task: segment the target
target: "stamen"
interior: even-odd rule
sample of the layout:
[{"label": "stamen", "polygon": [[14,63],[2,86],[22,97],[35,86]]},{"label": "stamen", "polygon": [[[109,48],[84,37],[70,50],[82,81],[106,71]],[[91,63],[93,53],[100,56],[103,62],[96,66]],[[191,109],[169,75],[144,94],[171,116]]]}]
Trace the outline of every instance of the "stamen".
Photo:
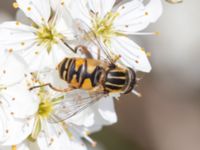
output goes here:
[{"label": "stamen", "polygon": [[16,145],[12,145],[11,150],[17,150],[17,146]]},{"label": "stamen", "polygon": [[140,97],[142,97],[141,93],[138,92],[134,90],[131,91],[137,96]]},{"label": "stamen", "polygon": [[31,11],[31,7],[27,7],[27,11]]},{"label": "stamen", "polygon": [[159,35],[159,32],[135,32],[133,33],[130,34],[137,35]]},{"label": "stamen", "polygon": [[13,8],[17,9],[19,6],[17,2],[13,2],[13,6],[12,4]]},{"label": "stamen", "polygon": [[9,51],[7,52],[12,53],[13,51],[13,49],[11,48],[7,50]]},{"label": "stamen", "polygon": [[90,144],[91,142],[92,147],[96,147],[97,143],[88,136],[87,132],[85,132],[84,131],[83,136]]},{"label": "stamen", "polygon": [[61,5],[64,5],[64,1],[66,0],[61,0]]},{"label": "stamen", "polygon": [[16,21],[16,25],[19,26],[20,24],[20,22],[18,21]]}]

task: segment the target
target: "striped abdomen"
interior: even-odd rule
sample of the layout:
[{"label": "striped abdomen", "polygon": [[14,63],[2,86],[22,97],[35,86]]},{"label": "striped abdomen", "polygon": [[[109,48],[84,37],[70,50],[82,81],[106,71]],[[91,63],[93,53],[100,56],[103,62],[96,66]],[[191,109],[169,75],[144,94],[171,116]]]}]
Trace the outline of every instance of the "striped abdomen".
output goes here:
[{"label": "striped abdomen", "polygon": [[134,87],[135,83],[135,73],[131,68],[127,68],[125,69],[116,67],[116,68],[108,70],[106,74],[104,85],[105,92],[106,91],[110,93],[115,92],[121,93],[121,92],[125,93],[125,94],[130,92]]},{"label": "striped abdomen", "polygon": [[60,78],[68,82],[72,87],[77,88],[81,88],[87,90],[89,90],[93,88],[99,84],[99,80],[101,75],[102,69],[103,68],[99,67],[99,61],[97,61],[93,59],[74,58],[73,58],[65,58],[58,66],[58,67]]}]

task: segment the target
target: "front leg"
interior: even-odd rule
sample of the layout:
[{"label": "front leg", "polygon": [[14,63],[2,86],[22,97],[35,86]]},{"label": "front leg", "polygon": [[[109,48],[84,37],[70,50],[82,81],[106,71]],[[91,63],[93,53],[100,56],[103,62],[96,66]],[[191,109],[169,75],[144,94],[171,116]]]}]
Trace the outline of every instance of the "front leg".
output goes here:
[{"label": "front leg", "polygon": [[88,47],[81,45],[79,45],[75,47],[75,51],[78,52],[79,51],[83,54],[84,54],[86,58],[93,58],[91,54],[87,48]]}]

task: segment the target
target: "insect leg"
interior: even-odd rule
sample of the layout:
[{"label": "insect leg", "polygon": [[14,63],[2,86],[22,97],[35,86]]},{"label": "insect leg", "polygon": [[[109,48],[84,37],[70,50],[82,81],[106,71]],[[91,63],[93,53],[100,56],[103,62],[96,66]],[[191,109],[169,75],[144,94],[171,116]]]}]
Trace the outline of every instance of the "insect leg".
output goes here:
[{"label": "insect leg", "polygon": [[69,49],[75,53],[77,53],[77,50],[72,48],[68,43],[63,41],[64,45],[68,47]]},{"label": "insect leg", "polygon": [[34,86],[28,89],[30,90],[30,91],[34,89],[46,86],[48,86],[55,91],[60,92],[68,92],[74,89],[70,87],[65,89],[59,89],[51,85],[53,84],[49,83],[46,83],[46,84],[35,86]]},{"label": "insect leg", "polygon": [[91,54],[87,48],[88,47],[86,47],[82,45],[79,45],[75,47],[75,50],[76,52],[79,51],[87,57],[85,58],[93,58]]},{"label": "insect leg", "polygon": [[97,52],[97,60],[100,60],[100,49],[98,47]]}]

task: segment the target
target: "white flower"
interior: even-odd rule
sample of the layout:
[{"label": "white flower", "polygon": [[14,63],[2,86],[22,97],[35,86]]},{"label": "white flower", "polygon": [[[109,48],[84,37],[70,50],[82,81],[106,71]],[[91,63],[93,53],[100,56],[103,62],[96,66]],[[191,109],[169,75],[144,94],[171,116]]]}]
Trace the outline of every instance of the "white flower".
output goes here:
[{"label": "white flower", "polygon": [[147,58],[146,54],[142,48],[128,38],[127,39],[127,35],[132,35],[155,34],[157,33],[144,33],[138,32],[147,27],[150,23],[155,22],[162,12],[162,8],[160,0],[151,0],[145,7],[141,0],[132,0],[126,3],[124,3],[118,7],[114,7],[115,0],[108,0],[110,1],[102,0],[76,0],[71,2],[70,11],[73,17],[73,18],[82,20],[85,24],[93,30],[96,35],[105,45],[105,46],[109,48],[111,54],[113,53],[121,55],[121,61],[125,66],[129,66],[139,71],[148,72],[152,69]]},{"label": "white flower", "polygon": [[0,33],[1,31],[0,40],[0,45],[10,52],[17,53],[24,58],[28,65],[31,70],[38,70],[42,69],[46,67],[54,68],[58,63],[63,58],[67,55],[72,57],[73,53],[65,47],[62,40],[73,40],[74,38],[72,29],[66,24],[67,20],[62,19],[64,8],[62,3],[57,3],[57,7],[56,12],[52,11],[50,3],[50,0],[25,0],[27,1],[21,0],[17,0],[17,3],[14,3],[14,7],[19,7],[24,13],[32,21],[32,25],[26,25],[18,21],[8,22],[2,23],[0,26]]},{"label": "white flower", "polygon": [[[13,86],[20,82],[23,78],[24,74],[23,73],[26,67],[27,67],[23,60],[19,60],[19,57],[15,55],[11,55],[8,53],[4,51],[0,51],[0,95],[0,143],[7,139],[7,138],[9,134],[9,127],[10,129],[9,123],[12,123],[11,115],[12,113],[7,109],[10,107],[10,103],[16,104],[15,101],[8,91],[6,92],[8,88]],[[7,102],[6,97],[10,97],[11,101],[8,101]],[[20,110],[17,110],[17,114],[21,109],[24,109],[23,105]],[[19,93],[22,91],[18,91],[15,89],[17,91],[14,91]]]},{"label": "white flower", "polygon": [[[42,84],[41,80],[45,81],[52,81],[52,77],[55,80],[50,74],[43,73],[39,74],[33,73],[30,74],[25,74],[24,80],[17,84],[13,86],[8,87],[3,91],[2,96],[3,97],[2,102],[6,102],[8,104],[6,109],[5,116],[5,120],[9,120],[5,126],[3,131],[6,135],[4,139],[0,141],[2,146],[17,145],[27,142],[31,150],[34,144],[42,150],[49,149],[59,149],[63,150],[67,147],[73,150],[81,149],[79,150],[85,150],[86,148],[80,138],[82,137],[89,141],[93,146],[96,143],[87,135],[88,131],[84,126],[83,123],[80,126],[73,124],[77,122],[68,120],[64,122],[51,123],[53,119],[51,115],[55,109],[56,104],[61,102],[65,97],[65,93],[61,93],[53,91],[46,87],[42,87],[31,91],[27,90],[32,86]],[[0,125],[5,125],[2,122]]]}]

